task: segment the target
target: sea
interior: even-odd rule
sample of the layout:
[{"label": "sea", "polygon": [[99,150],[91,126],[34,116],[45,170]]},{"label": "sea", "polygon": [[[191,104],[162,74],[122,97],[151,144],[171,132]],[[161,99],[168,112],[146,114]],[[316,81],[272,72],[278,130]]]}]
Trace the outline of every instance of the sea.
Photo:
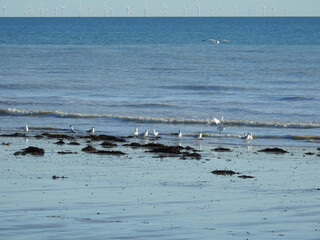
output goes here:
[{"label": "sea", "polygon": [[[68,132],[70,124],[82,135],[94,125],[96,134],[108,134],[118,136],[132,136],[136,126],[141,134],[146,130],[156,129],[164,141],[189,143],[199,141],[194,136],[203,131],[203,144],[260,145],[283,146],[319,146],[320,140],[320,17],[314,17],[136,17],[108,18],[0,18],[0,134],[23,132],[26,123],[29,127],[29,134],[40,134],[45,131]],[[226,130],[219,132],[213,118],[222,120]],[[245,133],[253,133],[253,140],[249,142],[240,137]],[[176,134],[180,129],[184,136],[178,140]],[[212,39],[219,40],[221,44],[215,44]]]}]

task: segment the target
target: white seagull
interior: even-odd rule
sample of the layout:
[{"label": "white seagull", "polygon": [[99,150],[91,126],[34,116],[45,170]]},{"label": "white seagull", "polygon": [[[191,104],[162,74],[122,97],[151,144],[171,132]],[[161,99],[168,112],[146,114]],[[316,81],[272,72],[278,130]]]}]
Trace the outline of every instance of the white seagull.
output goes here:
[{"label": "white seagull", "polygon": [[213,122],[216,124],[218,132],[220,133],[226,129],[226,126],[224,124],[224,120],[222,115],[221,120],[214,118],[213,117]]},{"label": "white seagull", "polygon": [[133,133],[134,137],[135,137],[139,135],[138,127],[136,127],[134,132]]},{"label": "white seagull", "polygon": [[182,137],[182,133],[180,129],[178,132],[178,135],[177,135],[179,139]]},{"label": "white seagull", "polygon": [[228,43],[232,41],[226,40],[220,40],[210,39],[206,39],[202,41],[207,41],[217,45],[221,44],[219,43],[221,42],[228,42]]},{"label": "white seagull", "polygon": [[95,135],[95,128],[93,125],[91,129],[87,131],[90,135]]},{"label": "white seagull", "polygon": [[153,129],[153,133],[154,137],[158,137],[159,133],[158,131],[157,133],[155,129]]},{"label": "white seagull", "polygon": [[148,137],[149,132],[148,128],[146,131],[145,129],[145,132],[140,135],[145,138]]},{"label": "white seagull", "polygon": [[244,133],[244,134],[241,138],[247,141],[249,141],[253,140],[253,136],[252,133]]},{"label": "white seagull", "polygon": [[78,131],[74,130],[73,125],[70,125],[70,132],[73,133],[78,133],[76,132]]},{"label": "white seagull", "polygon": [[202,140],[202,131],[200,131],[198,135],[195,137],[199,140]]},{"label": "white seagull", "polygon": [[28,133],[29,129],[27,124],[25,124],[25,128],[24,129],[25,133]]}]

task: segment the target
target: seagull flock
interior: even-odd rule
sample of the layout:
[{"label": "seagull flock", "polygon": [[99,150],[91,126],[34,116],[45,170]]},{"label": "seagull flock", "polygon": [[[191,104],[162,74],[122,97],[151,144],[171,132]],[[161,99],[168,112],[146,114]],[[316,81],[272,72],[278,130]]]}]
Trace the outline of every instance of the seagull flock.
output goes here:
[{"label": "seagull flock", "polygon": [[[207,124],[215,124],[217,128],[218,133],[221,134],[226,128],[226,124],[225,124],[223,116],[222,116],[220,120],[214,117],[211,121],[210,119]],[[143,132],[144,133],[139,134],[139,130],[138,127],[135,127],[135,131],[133,132],[133,136],[136,137],[140,137],[145,138],[149,137],[149,131],[148,129]],[[249,142],[253,140],[253,134],[251,133],[244,133],[243,136],[238,137]],[[89,135],[95,135],[95,128],[93,125],[90,130],[86,131]],[[197,135],[193,136],[198,140],[202,140],[203,134],[201,130]],[[183,135],[181,129],[177,132],[179,133],[173,134],[176,135],[178,139],[181,139]],[[79,132],[74,129],[73,125],[70,125],[69,130],[70,133],[77,133]],[[152,132],[153,133],[153,137],[157,138],[160,133],[153,129]],[[25,124],[25,126],[24,131],[26,135],[29,131],[29,128],[27,124]]]}]

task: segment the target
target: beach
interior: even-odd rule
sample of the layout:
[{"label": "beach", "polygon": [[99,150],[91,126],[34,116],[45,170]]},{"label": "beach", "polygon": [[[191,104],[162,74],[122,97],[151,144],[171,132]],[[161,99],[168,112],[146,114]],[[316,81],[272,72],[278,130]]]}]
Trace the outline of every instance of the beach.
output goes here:
[{"label": "beach", "polygon": [[[49,239],[55,240],[74,239],[220,239],[320,239],[320,183],[319,179],[320,105],[320,24],[319,17],[113,17],[108,18],[84,17],[20,18],[0,17],[0,239]],[[152,136],[153,129],[160,133],[158,139]],[[140,137],[148,129],[150,137]],[[137,127],[138,137],[132,136]],[[89,135],[94,127],[96,135]],[[215,45],[213,39],[221,41]]]},{"label": "beach", "polygon": [[[0,136],[1,192],[0,239],[200,239],[296,239],[318,239],[320,235],[319,216],[320,209],[319,198],[320,191],[319,178],[319,147],[280,147],[288,153],[262,152],[267,146],[223,145],[207,143],[206,139],[189,142],[182,140],[172,143],[168,143],[160,138],[108,137],[108,142],[106,135],[92,137],[83,136],[39,134],[35,136]],[[32,146],[45,150],[43,155],[22,154],[22,150]],[[150,151],[158,147],[177,146],[180,152]],[[95,148],[93,152],[82,150],[88,146]]]}]

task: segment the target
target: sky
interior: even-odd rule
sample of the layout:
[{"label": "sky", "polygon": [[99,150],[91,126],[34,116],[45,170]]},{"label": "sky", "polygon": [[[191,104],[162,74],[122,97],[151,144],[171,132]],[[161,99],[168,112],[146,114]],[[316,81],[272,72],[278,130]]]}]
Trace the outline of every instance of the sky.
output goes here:
[{"label": "sky", "polygon": [[178,16],[190,16],[188,17],[205,16],[320,16],[320,0],[0,0],[0,17],[21,17],[26,16],[35,17],[46,16],[51,17],[58,16],[72,17],[79,16],[86,17],[90,16],[95,17],[111,16],[118,17],[130,16],[134,17],[147,16],[151,17],[156,16],[166,16],[171,17]]}]

